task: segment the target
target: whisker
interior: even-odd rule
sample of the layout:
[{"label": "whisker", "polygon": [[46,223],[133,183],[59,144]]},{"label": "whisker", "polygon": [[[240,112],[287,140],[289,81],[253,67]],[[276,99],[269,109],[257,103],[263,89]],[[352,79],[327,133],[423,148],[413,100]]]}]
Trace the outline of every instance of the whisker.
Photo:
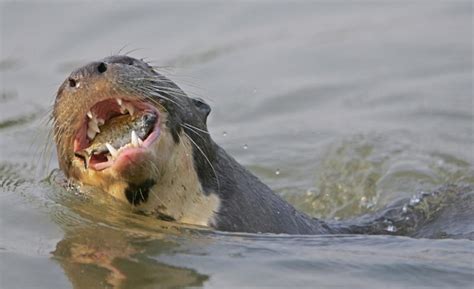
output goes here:
[{"label": "whisker", "polygon": [[185,126],[191,129],[194,129],[201,132],[209,135],[209,132],[201,129],[189,124],[190,123],[184,123],[184,127]]},{"label": "whisker", "polygon": [[132,49],[124,53],[123,55],[127,56],[132,53],[140,50],[144,50],[144,48],[134,48],[136,49]]},{"label": "whisker", "polygon": [[117,52],[112,54],[113,55],[120,55],[123,50],[128,46],[131,44],[129,43],[126,44],[120,48]]},{"label": "whisker", "polygon": [[216,171],[213,166],[209,159],[204,152],[195,142],[187,133],[183,131],[183,133],[194,145],[199,150],[202,155],[206,160],[213,172],[216,179],[217,187],[218,192],[220,193],[220,184],[219,179],[217,175]]},{"label": "whisker", "polygon": [[185,129],[189,129],[192,132],[196,134],[198,136],[204,141],[206,141],[206,140],[202,134],[198,131],[197,131],[191,127],[188,127],[182,124],[179,125]]}]

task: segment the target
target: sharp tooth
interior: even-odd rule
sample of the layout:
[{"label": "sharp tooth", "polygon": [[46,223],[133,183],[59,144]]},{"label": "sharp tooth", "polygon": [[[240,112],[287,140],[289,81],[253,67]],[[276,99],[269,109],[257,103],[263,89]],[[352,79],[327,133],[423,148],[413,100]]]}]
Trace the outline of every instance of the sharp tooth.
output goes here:
[{"label": "sharp tooth", "polygon": [[111,144],[107,142],[105,145],[106,145],[106,146],[113,158],[114,159],[118,156],[118,152]]},{"label": "sharp tooth", "polygon": [[138,140],[139,146],[143,146],[143,142],[144,144],[143,140],[141,140],[138,136]]},{"label": "sharp tooth", "polygon": [[121,107],[123,102],[122,99],[118,98],[116,98],[116,99],[117,102]]},{"label": "sharp tooth", "polygon": [[93,120],[90,120],[88,124],[89,126],[88,131],[89,129],[95,131],[96,133],[100,133],[100,129],[99,129],[97,121],[94,120],[96,119],[91,119]]},{"label": "sharp tooth", "polygon": [[92,112],[90,111],[88,111],[86,115],[91,119],[93,118]]},{"label": "sharp tooth", "polygon": [[113,160],[113,158],[111,154],[107,154],[106,156],[108,162],[109,161]]},{"label": "sharp tooth", "polygon": [[139,146],[139,138],[134,130],[132,130],[131,135],[131,142],[132,146],[137,147]]},{"label": "sharp tooth", "polygon": [[86,157],[85,158],[85,168],[88,169],[89,168],[90,160],[90,156]]},{"label": "sharp tooth", "polygon": [[87,135],[90,140],[94,139],[94,138],[96,134],[96,132],[90,128],[88,128],[87,133]]},{"label": "sharp tooth", "polygon": [[97,122],[99,126],[102,126],[105,122],[105,120],[100,118],[97,118]]},{"label": "sharp tooth", "polygon": [[134,106],[128,103],[126,104],[124,104],[124,106],[126,109],[127,111],[128,109],[129,114],[133,116],[135,111],[135,110]]}]

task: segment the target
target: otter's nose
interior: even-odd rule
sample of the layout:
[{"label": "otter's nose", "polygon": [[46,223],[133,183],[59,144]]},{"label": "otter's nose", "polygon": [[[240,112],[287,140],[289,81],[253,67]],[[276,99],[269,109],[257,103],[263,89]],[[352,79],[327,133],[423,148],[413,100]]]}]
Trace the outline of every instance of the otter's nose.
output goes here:
[{"label": "otter's nose", "polygon": [[73,72],[68,79],[69,85],[71,87],[79,87],[80,83],[85,79],[95,76],[101,75],[107,71],[107,64],[104,62],[93,62],[82,67]]}]

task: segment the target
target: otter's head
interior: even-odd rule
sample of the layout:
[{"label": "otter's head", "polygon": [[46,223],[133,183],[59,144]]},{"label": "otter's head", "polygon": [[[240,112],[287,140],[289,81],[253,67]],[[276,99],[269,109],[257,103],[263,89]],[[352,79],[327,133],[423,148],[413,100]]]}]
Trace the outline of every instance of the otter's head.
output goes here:
[{"label": "otter's head", "polygon": [[206,120],[210,110],[209,106],[200,100],[190,98],[173,82],[157,72],[145,62],[126,56],[113,56],[86,65],[72,72],[58,90],[53,113],[55,139],[60,167],[67,176],[82,184],[94,187],[142,210],[154,212],[159,216],[184,222],[205,225],[209,225],[213,214],[218,208],[218,199],[211,191],[215,185],[211,165],[214,157],[215,145],[207,133]]}]

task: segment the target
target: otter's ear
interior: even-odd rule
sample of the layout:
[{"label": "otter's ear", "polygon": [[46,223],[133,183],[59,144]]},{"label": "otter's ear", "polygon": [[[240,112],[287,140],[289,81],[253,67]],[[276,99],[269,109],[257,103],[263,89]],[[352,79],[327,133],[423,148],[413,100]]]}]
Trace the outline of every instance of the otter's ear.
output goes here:
[{"label": "otter's ear", "polygon": [[211,110],[210,106],[201,99],[195,98],[192,99],[193,103],[202,116],[205,122],[207,119],[207,117],[211,111]]}]

